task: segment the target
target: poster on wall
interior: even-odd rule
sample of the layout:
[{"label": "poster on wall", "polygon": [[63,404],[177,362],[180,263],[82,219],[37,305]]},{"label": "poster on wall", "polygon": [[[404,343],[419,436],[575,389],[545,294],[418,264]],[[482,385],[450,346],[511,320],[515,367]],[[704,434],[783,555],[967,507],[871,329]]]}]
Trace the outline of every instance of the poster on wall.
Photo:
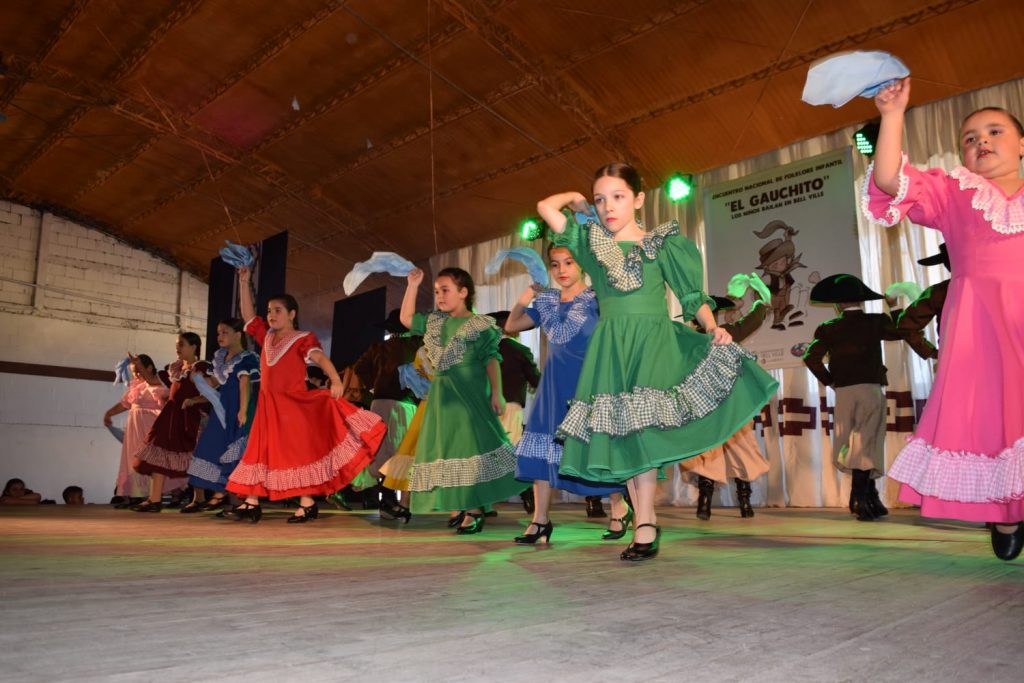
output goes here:
[{"label": "poster on wall", "polygon": [[[809,290],[823,277],[837,273],[861,274],[855,210],[855,195],[850,147],[705,188],[703,195],[707,250],[709,293],[725,297],[728,282],[735,273],[755,274],[763,280],[771,293],[768,315],[759,329],[741,343],[756,356],[763,367],[770,369],[801,366],[801,356],[811,341],[816,326],[836,315],[832,306],[810,305]],[[729,322],[748,311],[756,294],[749,291],[735,309],[728,309],[719,314],[720,322]]]}]

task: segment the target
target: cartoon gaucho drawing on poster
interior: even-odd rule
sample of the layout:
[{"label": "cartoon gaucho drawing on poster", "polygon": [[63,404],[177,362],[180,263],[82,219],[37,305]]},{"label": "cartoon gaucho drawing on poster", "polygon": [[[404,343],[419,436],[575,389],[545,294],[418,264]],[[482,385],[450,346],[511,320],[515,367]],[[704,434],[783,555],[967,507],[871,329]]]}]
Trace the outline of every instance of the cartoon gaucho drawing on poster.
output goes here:
[{"label": "cartoon gaucho drawing on poster", "polygon": [[[756,354],[764,368],[801,367],[801,357],[817,325],[835,315],[829,307],[809,306],[809,292],[822,273],[861,273],[856,225],[855,196],[850,149],[847,148],[712,186],[704,190],[704,209],[707,246],[709,292],[722,295],[732,274],[752,272],[763,280],[771,294],[770,313],[762,327],[744,341],[744,347]],[[749,300],[732,309],[739,314],[749,309]]]}]

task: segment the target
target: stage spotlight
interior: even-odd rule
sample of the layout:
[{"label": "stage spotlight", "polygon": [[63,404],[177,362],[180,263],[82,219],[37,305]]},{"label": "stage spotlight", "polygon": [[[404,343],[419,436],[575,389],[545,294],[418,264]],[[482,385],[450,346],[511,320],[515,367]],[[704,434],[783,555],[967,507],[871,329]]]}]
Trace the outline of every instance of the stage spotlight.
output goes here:
[{"label": "stage spotlight", "polygon": [[544,236],[544,223],[539,217],[532,217],[523,221],[520,226],[520,235],[523,240],[531,241],[539,239]]},{"label": "stage spotlight", "polygon": [[690,174],[677,174],[670,177],[665,185],[665,190],[669,199],[674,202],[679,202],[688,199],[692,194],[694,186],[693,183],[693,176]]},{"label": "stage spotlight", "polygon": [[858,151],[865,155],[871,157],[874,153],[879,131],[879,122],[875,121],[869,123],[854,133],[853,140]]}]

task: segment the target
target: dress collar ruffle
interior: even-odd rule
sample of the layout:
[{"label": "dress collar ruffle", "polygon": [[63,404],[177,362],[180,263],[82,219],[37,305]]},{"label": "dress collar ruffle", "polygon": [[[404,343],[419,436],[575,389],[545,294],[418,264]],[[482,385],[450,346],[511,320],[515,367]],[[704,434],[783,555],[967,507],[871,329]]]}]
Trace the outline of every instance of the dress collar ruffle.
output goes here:
[{"label": "dress collar ruffle", "polygon": [[449,314],[435,311],[428,316],[423,342],[426,349],[428,359],[435,373],[443,372],[461,362],[467,347],[467,343],[476,340],[483,331],[496,326],[494,318],[483,315],[474,315],[465,321],[444,345],[441,341],[445,320],[449,318]]},{"label": "dress collar ruffle", "polygon": [[982,213],[986,221],[990,223],[992,229],[1001,234],[1010,235],[1024,232],[1024,192],[1019,191],[1011,198],[1007,198],[1005,194],[997,185],[962,166],[956,166],[949,175],[957,181],[961,190],[975,190],[971,200],[972,207]]},{"label": "dress collar ruffle", "polygon": [[557,289],[544,289],[535,296],[534,306],[541,318],[541,327],[551,344],[565,344],[572,340],[580,331],[587,321],[590,304],[597,297],[593,289],[587,288],[571,300],[571,303],[564,315],[561,315],[561,292]]},{"label": "dress collar ruffle", "polygon": [[609,285],[620,292],[631,292],[643,287],[643,268],[642,255],[653,261],[663,246],[666,237],[679,234],[678,221],[672,220],[656,227],[624,253],[619,243],[615,241],[612,233],[592,216],[587,222],[588,245],[596,260],[604,267]]}]

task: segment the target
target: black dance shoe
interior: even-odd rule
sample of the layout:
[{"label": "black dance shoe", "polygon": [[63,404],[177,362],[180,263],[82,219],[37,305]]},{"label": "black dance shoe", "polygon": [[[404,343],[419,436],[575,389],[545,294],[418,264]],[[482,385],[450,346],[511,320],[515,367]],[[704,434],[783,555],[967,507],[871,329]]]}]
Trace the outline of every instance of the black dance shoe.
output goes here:
[{"label": "black dance shoe", "polygon": [[129,509],[135,512],[160,513],[163,508],[162,502],[152,502],[147,499],[142,502],[132,506]]},{"label": "black dance shoe", "polygon": [[235,521],[248,521],[255,524],[260,521],[262,514],[262,507],[258,504],[254,505],[244,502],[229,511],[227,510],[224,511],[224,518],[231,519]]},{"label": "black dance shoe", "polygon": [[1024,522],[1018,524],[1016,530],[1011,533],[1003,533],[997,530],[995,523],[991,527],[991,543],[993,551],[996,557],[1005,561],[1009,561],[1018,557],[1024,547]]},{"label": "black dance shoe", "polygon": [[319,510],[317,505],[315,502],[309,506],[299,506],[299,509],[304,513],[301,515],[294,515],[288,518],[287,523],[292,524],[302,524],[317,519]]},{"label": "black dance shoe", "polygon": [[455,528],[461,525],[462,522],[466,513],[465,511],[460,511],[457,515],[450,517],[447,523],[448,528]]},{"label": "black dance shoe", "polygon": [[197,502],[193,501],[183,506],[179,509],[179,513],[189,514],[201,512],[205,507],[205,502]]},{"label": "black dance shoe", "polygon": [[[627,512],[625,516],[621,518],[611,518],[609,521],[609,528],[602,534],[602,540],[617,540],[622,538],[626,533],[633,518],[633,511],[627,504]],[[613,531],[610,527],[612,523],[618,523],[621,528]]]},{"label": "black dance shoe", "polygon": [[380,504],[380,514],[381,518],[389,521],[398,519],[402,519],[407,524],[411,521],[411,513],[409,509],[396,501],[390,501],[382,500]]},{"label": "black dance shoe", "polygon": [[201,510],[205,512],[221,509],[227,505],[227,496],[226,494],[219,497],[215,497],[210,499],[202,506]]},{"label": "black dance shoe", "polygon": [[888,515],[889,511],[884,505],[880,499],[875,479],[869,479],[866,499],[869,507],[872,513],[877,519]]},{"label": "black dance shoe", "polygon": [[456,529],[456,533],[462,535],[466,535],[479,533],[484,529],[485,517],[483,514],[470,512],[466,512],[465,515],[473,519],[473,523],[465,526],[460,526]]},{"label": "black dance shoe", "polygon": [[657,525],[649,524],[639,524],[636,529],[644,527],[651,527],[656,529],[655,539],[649,543],[639,543],[633,542],[621,553],[620,558],[625,561],[642,561],[652,559],[657,556],[659,550],[660,536],[661,529]]},{"label": "black dance shoe", "polygon": [[553,524],[549,521],[543,525],[532,521],[528,527],[535,527],[536,531],[530,535],[529,533],[515,537],[514,542],[520,545],[535,545],[542,537],[545,543],[550,543],[550,539],[553,529]]}]

